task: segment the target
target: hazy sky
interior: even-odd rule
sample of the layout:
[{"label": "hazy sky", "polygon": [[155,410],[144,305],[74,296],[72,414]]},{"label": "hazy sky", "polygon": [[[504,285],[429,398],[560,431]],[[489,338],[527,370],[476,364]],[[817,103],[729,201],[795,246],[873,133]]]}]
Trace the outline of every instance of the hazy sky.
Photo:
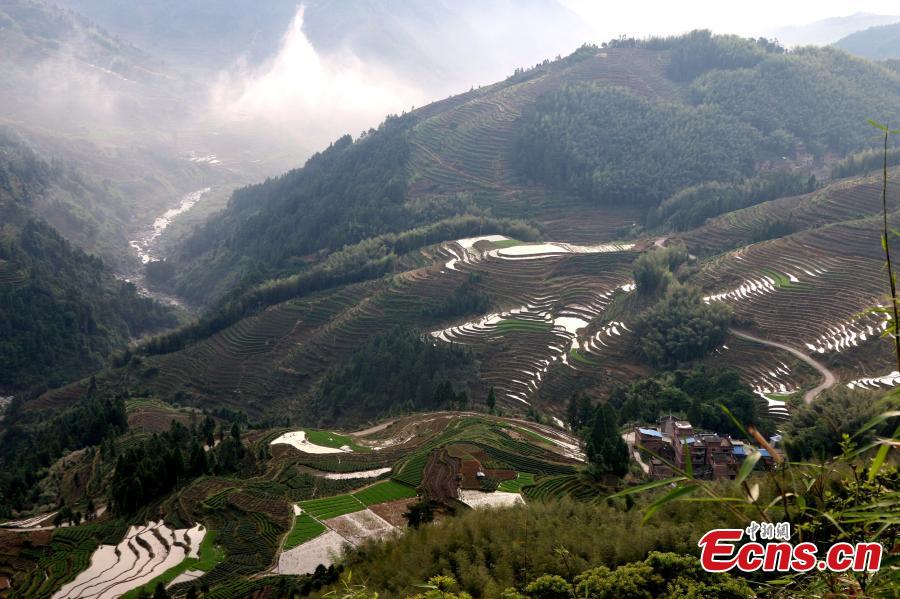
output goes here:
[{"label": "hazy sky", "polygon": [[698,28],[708,28],[717,32],[745,35],[760,35],[784,26],[806,24],[830,17],[845,16],[860,12],[891,15],[900,13],[900,2],[893,0],[757,0],[750,2],[739,2],[731,0],[630,0],[613,2],[606,0],[560,0],[563,4],[584,17],[598,32],[601,39],[612,38],[624,33],[637,37],[661,34],[672,34]]}]

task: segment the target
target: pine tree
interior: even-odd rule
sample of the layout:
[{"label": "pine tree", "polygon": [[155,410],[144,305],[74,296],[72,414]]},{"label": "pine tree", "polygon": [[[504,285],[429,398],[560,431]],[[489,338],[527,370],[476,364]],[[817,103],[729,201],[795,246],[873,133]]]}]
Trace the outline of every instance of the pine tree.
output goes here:
[{"label": "pine tree", "polygon": [[577,431],[590,424],[594,413],[593,407],[590,398],[583,392],[575,392],[572,396],[567,407],[567,416],[568,422],[573,431]]},{"label": "pine tree", "polygon": [[195,438],[191,446],[189,458],[189,466],[191,475],[198,476],[207,472],[207,466],[206,454]]},{"label": "pine tree", "polygon": [[620,435],[616,422],[616,414],[612,407],[606,403],[599,405],[595,411],[586,448],[588,458],[596,472],[604,474],[609,473],[622,477],[628,470],[628,449]]},{"label": "pine tree", "polygon": [[488,394],[486,403],[489,410],[492,414],[495,410],[496,404],[496,398],[495,391],[493,386],[491,386]]}]

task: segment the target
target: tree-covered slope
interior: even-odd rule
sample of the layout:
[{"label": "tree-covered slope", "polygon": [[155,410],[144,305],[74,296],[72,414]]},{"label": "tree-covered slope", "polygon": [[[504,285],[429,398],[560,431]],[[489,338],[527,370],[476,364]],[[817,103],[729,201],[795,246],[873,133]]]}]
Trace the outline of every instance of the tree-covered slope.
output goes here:
[{"label": "tree-covered slope", "polygon": [[805,48],[788,53],[775,45],[732,37],[712,37],[706,32],[695,32],[680,38],[634,42],[635,46],[663,49],[668,53],[667,75],[684,85],[685,103],[673,103],[663,99],[646,99],[634,94],[600,85],[575,84],[542,97],[526,115],[517,140],[516,163],[521,175],[602,203],[641,203],[653,207],[687,187],[705,182],[735,182],[760,170],[768,170],[792,159],[801,151],[820,161],[829,153],[840,155],[871,144],[869,132],[860,124],[873,114],[884,120],[897,119],[900,75],[885,66],[852,57],[834,49]]},{"label": "tree-covered slope", "polygon": [[54,386],[85,375],[102,366],[111,351],[144,333],[176,324],[173,315],[153,301],[139,296],[133,285],[117,280],[100,259],[76,248],[45,222],[35,217],[31,207],[42,195],[60,183],[57,170],[24,148],[5,144],[0,155],[0,388],[21,389],[34,385]]},{"label": "tree-covered slope", "polygon": [[440,213],[416,214],[404,201],[405,184],[404,167],[409,151],[404,135],[413,118],[405,117],[387,120],[378,131],[355,143],[347,135],[309,160],[304,168],[295,170],[275,179],[239,190],[234,195],[227,209],[196,230],[173,259],[189,274],[180,279],[176,289],[195,299],[206,291],[216,292],[238,284],[245,277],[256,282],[285,273],[295,272],[322,256],[365,239],[441,219]]}]

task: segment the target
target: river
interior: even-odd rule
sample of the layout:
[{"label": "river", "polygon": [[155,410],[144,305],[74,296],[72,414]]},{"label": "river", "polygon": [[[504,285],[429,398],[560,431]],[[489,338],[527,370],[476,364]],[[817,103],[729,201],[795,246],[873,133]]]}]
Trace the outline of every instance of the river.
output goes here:
[{"label": "river", "polygon": [[153,254],[155,242],[175,218],[193,208],[201,199],[205,195],[211,191],[210,186],[184,195],[179,205],[168,210],[154,221],[149,231],[139,239],[129,241],[130,245],[136,252],[143,265],[152,261],[161,260],[162,258]]},{"label": "river", "polygon": [[160,252],[157,242],[162,234],[176,218],[192,209],[198,202],[212,190],[209,186],[205,188],[190,192],[181,197],[179,204],[171,208],[155,219],[151,226],[137,239],[132,240],[128,243],[139,259],[142,267],[132,269],[123,275],[123,279],[134,284],[142,294],[153,298],[163,303],[179,307],[190,311],[191,309],[181,298],[154,290],[149,289],[146,282],[143,266],[150,262],[164,259]]}]

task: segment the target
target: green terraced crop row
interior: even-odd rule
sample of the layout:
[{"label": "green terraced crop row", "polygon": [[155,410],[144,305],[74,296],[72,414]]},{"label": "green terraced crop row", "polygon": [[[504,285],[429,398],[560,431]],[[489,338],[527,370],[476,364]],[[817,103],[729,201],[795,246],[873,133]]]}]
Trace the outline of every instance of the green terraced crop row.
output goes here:
[{"label": "green terraced crop row", "polygon": [[497,448],[492,446],[484,445],[483,448],[490,457],[499,461],[518,471],[527,472],[535,474],[572,474],[575,470],[572,465],[554,463],[542,460],[538,458],[520,455]]},{"label": "green terraced crop row", "polygon": [[428,459],[429,450],[421,451],[421,450],[403,462],[394,478],[397,480],[412,486],[416,487],[422,483],[423,477],[423,471]]},{"label": "green terraced crop row", "polygon": [[535,479],[532,473],[519,472],[516,479],[503,481],[499,484],[498,489],[499,491],[508,492],[520,492],[523,487],[535,484]]},{"label": "green terraced crop row", "polygon": [[405,484],[392,480],[383,481],[352,495],[361,502],[368,506],[395,500],[415,497],[417,494],[415,488]]},{"label": "green terraced crop row", "polygon": [[295,518],[294,526],[286,538],[284,544],[284,550],[290,549],[316,537],[326,530],[325,526],[307,514],[303,513]]},{"label": "green terraced crop row", "polygon": [[552,322],[532,321],[513,319],[508,319],[497,322],[497,329],[502,332],[512,332],[516,331],[535,332],[550,332],[553,328]]},{"label": "green terraced crop row", "polygon": [[369,451],[372,449],[357,444],[351,437],[327,431],[305,430],[309,442],[316,445],[332,448],[340,448],[344,446],[348,446],[354,451]]},{"label": "green terraced crop row", "polygon": [[299,502],[298,504],[304,511],[321,520],[332,518],[342,515],[359,511],[364,510],[367,506],[351,495],[340,495],[332,497]]},{"label": "green terraced crop row", "polygon": [[572,348],[569,353],[569,357],[577,362],[587,365],[597,365],[597,362],[586,357],[577,349]]},{"label": "green terraced crop row", "polygon": [[534,485],[526,488],[524,492],[527,497],[531,499],[542,499],[568,497],[584,501],[590,500],[598,497],[598,491],[595,487],[583,482],[575,475],[568,475],[543,479]]},{"label": "green terraced crop row", "polygon": [[503,240],[491,242],[495,248],[506,248],[521,245],[525,242],[513,239],[507,239]]}]

